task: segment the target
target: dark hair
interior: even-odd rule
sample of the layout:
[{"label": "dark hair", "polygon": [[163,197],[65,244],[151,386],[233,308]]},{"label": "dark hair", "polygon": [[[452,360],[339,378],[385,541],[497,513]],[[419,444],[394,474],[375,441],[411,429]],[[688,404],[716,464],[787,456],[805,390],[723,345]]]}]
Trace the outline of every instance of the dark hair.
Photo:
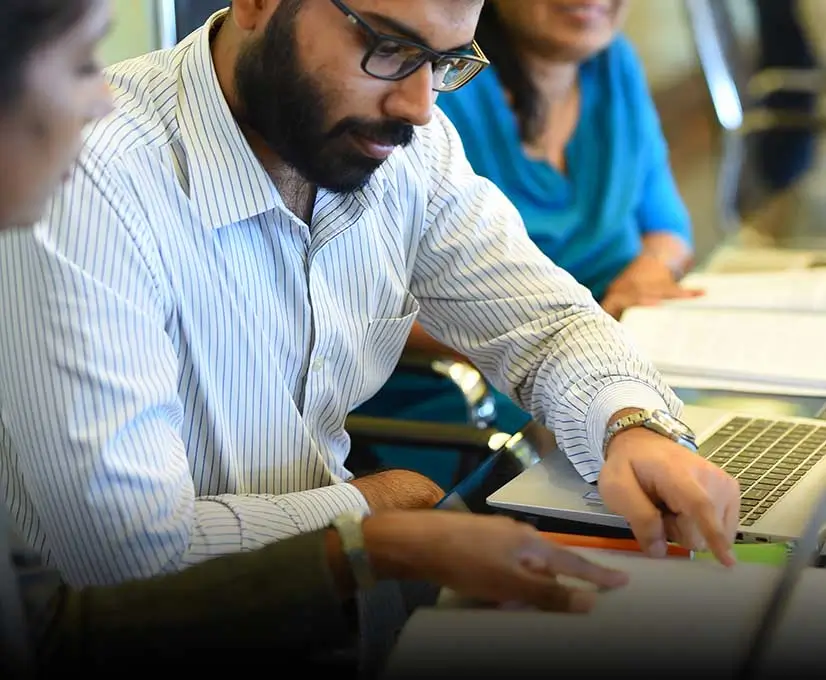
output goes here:
[{"label": "dark hair", "polygon": [[536,88],[515,46],[514,38],[507,29],[494,3],[489,0],[483,6],[477,30],[476,40],[496,71],[502,84],[512,98],[512,107],[518,120],[521,138],[526,142],[533,141],[539,133],[543,118],[540,99]]},{"label": "dark hair", "polygon": [[20,96],[23,85],[24,70],[28,61],[37,50],[46,46],[53,40],[65,34],[83,17],[89,8],[91,0],[0,0],[0,110],[4,110],[15,103],[16,99]]}]

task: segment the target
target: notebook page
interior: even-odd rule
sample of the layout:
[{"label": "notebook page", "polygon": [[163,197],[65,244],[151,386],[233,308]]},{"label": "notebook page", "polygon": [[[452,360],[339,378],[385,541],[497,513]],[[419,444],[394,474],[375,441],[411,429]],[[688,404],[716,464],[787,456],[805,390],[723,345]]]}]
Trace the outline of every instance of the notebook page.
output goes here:
[{"label": "notebook page", "polygon": [[691,274],[682,281],[685,287],[702,289],[705,294],[699,298],[669,302],[670,305],[740,309],[756,309],[789,311],[826,312],[826,270],[810,270],[806,271],[772,272],[753,274]]},{"label": "notebook page", "polygon": [[631,309],[623,317],[623,325],[639,348],[664,374],[696,376],[775,386],[798,386],[826,390],[826,314],[818,315],[787,312],[734,311],[693,307],[661,306]]},{"label": "notebook page", "polygon": [[821,263],[822,253],[811,250],[793,250],[782,248],[762,248],[726,246],[717,249],[708,262],[708,269],[713,271],[726,272],[757,272],[803,270],[816,266]]},{"label": "notebook page", "polygon": [[[792,384],[778,384],[770,382],[759,382],[753,379],[737,380],[730,378],[701,376],[678,373],[662,374],[666,384],[675,389],[708,390],[727,392],[738,392],[746,394],[763,395],[776,398],[796,397],[821,399],[826,398],[826,387],[814,385]],[[767,407],[775,416],[778,412],[777,405],[773,403]],[[749,405],[748,410],[755,411],[755,405]],[[787,415],[800,415],[793,412]]]}]

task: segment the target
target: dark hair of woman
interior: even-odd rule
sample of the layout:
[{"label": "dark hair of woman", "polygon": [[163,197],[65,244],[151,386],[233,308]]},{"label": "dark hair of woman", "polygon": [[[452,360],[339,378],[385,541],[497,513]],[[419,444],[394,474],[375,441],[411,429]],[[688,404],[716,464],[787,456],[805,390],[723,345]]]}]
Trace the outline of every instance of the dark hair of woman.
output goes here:
[{"label": "dark hair of woman", "polygon": [[526,143],[533,141],[540,132],[544,117],[537,91],[508,31],[494,3],[487,1],[482,10],[476,36],[477,41],[496,71],[505,91],[509,93],[512,100],[512,107],[517,118],[522,139]]},{"label": "dark hair of woman", "polygon": [[0,111],[14,104],[22,89],[27,62],[37,50],[48,45],[55,39],[72,29],[85,14],[90,5],[90,0],[1,0],[0,5]]}]

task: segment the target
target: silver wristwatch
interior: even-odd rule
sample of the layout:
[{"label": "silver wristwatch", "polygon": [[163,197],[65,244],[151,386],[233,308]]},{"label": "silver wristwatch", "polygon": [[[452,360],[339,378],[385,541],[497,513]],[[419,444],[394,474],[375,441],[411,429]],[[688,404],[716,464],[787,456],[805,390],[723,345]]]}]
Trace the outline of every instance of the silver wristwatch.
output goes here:
[{"label": "silver wristwatch", "polygon": [[358,589],[363,591],[372,588],[377,582],[371,566],[365,545],[362,527],[362,521],[367,513],[356,511],[348,511],[340,515],[333,520],[332,525],[337,531],[344,552],[347,558]]},{"label": "silver wristwatch", "polygon": [[670,439],[694,452],[698,449],[696,442],[696,435],[687,425],[664,410],[641,410],[618,419],[608,427],[603,444],[603,452],[606,451],[611,441],[619,432],[636,427],[644,427]]}]

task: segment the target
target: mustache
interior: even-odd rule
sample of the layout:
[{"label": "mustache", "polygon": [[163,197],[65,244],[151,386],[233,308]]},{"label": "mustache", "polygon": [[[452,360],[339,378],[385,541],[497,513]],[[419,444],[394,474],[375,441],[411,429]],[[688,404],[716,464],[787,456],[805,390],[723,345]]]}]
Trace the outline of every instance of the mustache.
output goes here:
[{"label": "mustache", "polygon": [[391,120],[376,122],[353,118],[349,118],[338,122],[328,134],[330,140],[349,134],[353,134],[364,137],[381,145],[405,147],[412,142],[414,134],[414,127],[409,124]]}]

